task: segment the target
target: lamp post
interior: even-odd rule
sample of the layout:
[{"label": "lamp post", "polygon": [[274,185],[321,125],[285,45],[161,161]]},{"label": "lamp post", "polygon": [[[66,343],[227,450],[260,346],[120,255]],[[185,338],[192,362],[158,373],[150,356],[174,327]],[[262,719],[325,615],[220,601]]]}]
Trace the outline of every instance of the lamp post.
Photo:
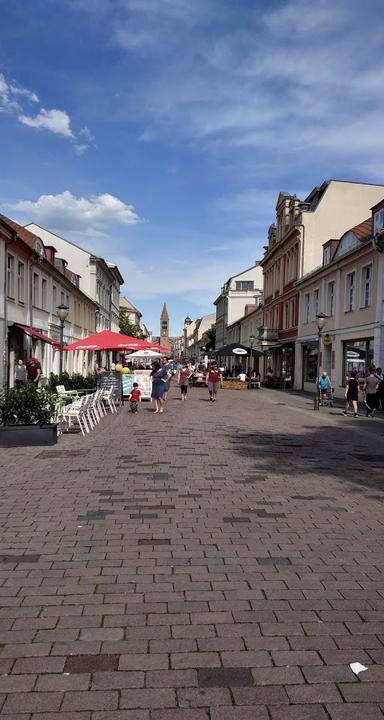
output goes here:
[{"label": "lamp post", "polygon": [[319,313],[316,317],[316,321],[318,330],[318,351],[317,372],[317,376],[315,379],[315,387],[314,406],[314,410],[319,410],[319,398],[318,379],[320,375],[320,363],[321,347],[321,343],[322,331],[325,325],[328,316],[323,313]]},{"label": "lamp post", "polygon": [[251,378],[252,366],[253,354],[252,356],[253,350],[253,346],[255,341],[255,337],[252,333],[249,337],[250,349],[250,355],[248,371],[249,378],[248,383],[248,389],[252,389],[252,383]]},{"label": "lamp post", "polygon": [[191,325],[192,321],[190,317],[188,316],[187,316],[184,321],[184,359],[188,358],[187,357],[187,328]]},{"label": "lamp post", "polygon": [[63,345],[64,327],[65,321],[69,313],[69,306],[62,304],[56,308],[57,312],[60,322],[60,352],[59,371],[60,376],[63,371]]}]

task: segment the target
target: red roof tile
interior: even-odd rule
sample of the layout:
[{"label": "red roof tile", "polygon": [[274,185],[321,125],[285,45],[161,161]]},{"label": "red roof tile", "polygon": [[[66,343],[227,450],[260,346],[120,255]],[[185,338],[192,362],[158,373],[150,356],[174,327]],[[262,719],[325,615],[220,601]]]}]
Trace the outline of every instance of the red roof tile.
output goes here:
[{"label": "red roof tile", "polygon": [[23,241],[29,246],[34,249],[37,240],[41,240],[38,236],[4,215],[0,213],[0,218],[9,226],[16,231],[19,238]]},{"label": "red roof tile", "polygon": [[360,223],[352,228],[349,232],[353,232],[357,239],[362,241],[366,239],[372,235],[372,216],[370,218]]}]

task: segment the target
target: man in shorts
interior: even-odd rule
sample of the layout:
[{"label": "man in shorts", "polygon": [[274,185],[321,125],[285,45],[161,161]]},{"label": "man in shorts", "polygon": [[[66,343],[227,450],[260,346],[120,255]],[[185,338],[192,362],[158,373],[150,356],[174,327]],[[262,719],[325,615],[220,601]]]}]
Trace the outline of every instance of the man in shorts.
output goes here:
[{"label": "man in shorts", "polygon": [[216,400],[216,396],[219,386],[222,387],[222,380],[223,380],[221,372],[218,366],[217,362],[213,362],[209,367],[206,376],[206,381],[209,391],[210,401],[215,402]]}]

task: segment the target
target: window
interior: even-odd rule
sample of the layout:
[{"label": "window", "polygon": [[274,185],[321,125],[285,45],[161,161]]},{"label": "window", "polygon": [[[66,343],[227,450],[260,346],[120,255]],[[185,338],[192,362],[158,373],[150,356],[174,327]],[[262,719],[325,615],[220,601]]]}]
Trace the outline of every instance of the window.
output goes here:
[{"label": "window", "polygon": [[310,319],[310,294],[308,293],[304,295],[304,306],[303,311],[304,319],[304,323],[309,323]]},{"label": "window", "polygon": [[347,274],[346,279],[346,297],[345,312],[349,312],[354,310],[355,298],[355,271]]},{"label": "window", "polygon": [[333,281],[328,283],[327,290],[327,315],[331,318],[334,314],[334,309],[335,287],[335,282]]},{"label": "window", "polygon": [[315,289],[313,293],[313,319],[315,320],[317,316],[319,313],[319,289]]},{"label": "window", "polygon": [[371,303],[371,294],[372,272],[372,265],[369,265],[362,268],[362,292],[361,305],[363,308],[368,307]]},{"label": "window", "polygon": [[296,305],[295,300],[292,300],[290,304],[291,304],[291,327],[295,327],[296,325]]},{"label": "window", "polygon": [[13,256],[8,254],[7,261],[7,297],[14,299],[15,295],[15,261]]},{"label": "window", "polygon": [[245,291],[254,289],[254,281],[236,281],[236,290],[240,290]]},{"label": "window", "polygon": [[352,370],[356,370],[361,378],[365,377],[368,372],[368,368],[373,364],[374,352],[374,343],[373,338],[366,338],[368,339],[350,340],[343,342],[343,372],[346,377]]},{"label": "window", "polygon": [[315,383],[318,373],[318,348],[312,345],[303,345],[303,378],[304,382],[308,382]]},{"label": "window", "polygon": [[65,292],[61,291],[60,298],[60,304],[63,305],[65,304],[65,300],[64,293]]},{"label": "window", "polygon": [[54,284],[52,289],[53,299],[53,314],[56,314],[57,300],[57,288]]},{"label": "window", "polygon": [[44,277],[42,280],[42,292],[41,305],[42,309],[46,309],[47,303],[47,281]]},{"label": "window", "polygon": [[33,304],[34,306],[38,306],[39,300],[39,275],[35,272],[33,275]]},{"label": "window", "polygon": [[284,326],[286,329],[289,328],[289,303],[287,302],[284,307]]},{"label": "window", "polygon": [[25,268],[24,263],[18,261],[18,265],[17,288],[17,295],[19,303],[24,303],[25,283]]},{"label": "window", "polygon": [[331,250],[330,246],[328,246],[324,248],[323,253],[323,265],[329,264],[330,263],[331,255]]}]

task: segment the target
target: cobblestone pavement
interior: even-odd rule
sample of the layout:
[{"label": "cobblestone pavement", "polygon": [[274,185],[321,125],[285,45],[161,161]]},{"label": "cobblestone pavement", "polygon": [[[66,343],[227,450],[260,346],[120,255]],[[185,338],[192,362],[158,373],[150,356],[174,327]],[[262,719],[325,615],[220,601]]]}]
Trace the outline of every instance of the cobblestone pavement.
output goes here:
[{"label": "cobblestone pavement", "polygon": [[[107,419],[89,436],[67,435],[55,447],[1,451],[0,616],[0,714],[11,720],[81,720],[375,720],[384,716],[384,557],[382,548],[384,495],[382,423],[342,418],[338,412],[314,413],[280,393],[261,391],[222,391],[216,403],[208,403],[205,389],[191,390],[184,405],[173,388],[165,415],[153,415],[153,408],[143,403],[138,416],[130,415],[127,407]],[[369,668],[356,676],[349,666],[357,661]]]}]

